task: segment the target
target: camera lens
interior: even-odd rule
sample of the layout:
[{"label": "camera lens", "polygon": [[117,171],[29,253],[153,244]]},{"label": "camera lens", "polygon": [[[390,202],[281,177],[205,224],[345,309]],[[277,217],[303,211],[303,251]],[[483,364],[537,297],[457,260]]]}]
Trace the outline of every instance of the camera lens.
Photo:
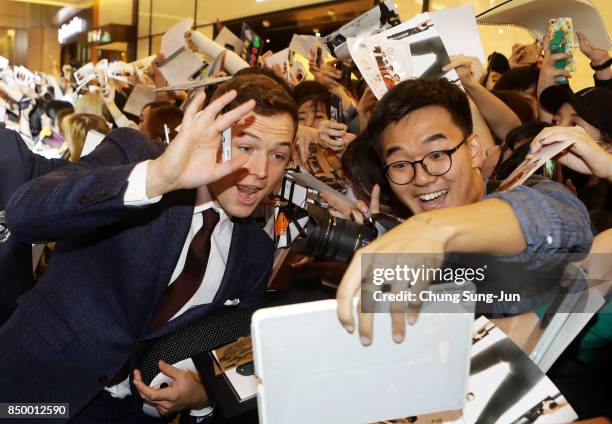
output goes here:
[{"label": "camera lens", "polygon": [[368,244],[378,236],[376,228],[368,224],[360,225],[352,221],[339,218],[332,216],[328,210],[312,204],[307,210],[310,217],[305,229],[306,237],[295,242],[293,246],[295,252],[318,258],[334,259],[343,262],[349,262],[353,256],[356,250]]}]

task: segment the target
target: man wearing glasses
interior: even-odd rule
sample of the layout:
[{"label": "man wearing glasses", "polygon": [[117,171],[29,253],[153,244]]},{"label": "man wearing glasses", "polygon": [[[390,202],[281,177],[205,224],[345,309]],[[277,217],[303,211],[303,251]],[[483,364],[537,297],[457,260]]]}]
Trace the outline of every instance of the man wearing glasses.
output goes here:
[{"label": "man wearing glasses", "polygon": [[[349,333],[354,331],[352,300],[362,286],[362,253],[414,254],[414,267],[420,266],[418,254],[433,254],[441,265],[445,252],[457,252],[493,255],[510,269],[536,270],[544,272],[567,263],[567,253],[587,253],[592,243],[588,212],[581,202],[561,185],[539,177],[531,178],[526,184],[504,193],[494,193],[495,184],[486,184],[479,170],[483,159],[483,150],[474,131],[467,96],[455,85],[444,79],[418,79],[403,82],[387,93],[374,110],[365,135],[382,160],[389,185],[395,196],[413,212],[414,216],[359,251],[345,273],[338,291],[338,318]],[[406,307],[392,314],[392,332],[395,342],[401,342],[404,338],[406,321],[411,324],[417,320],[419,301],[407,303]],[[358,328],[362,344],[367,345],[372,342],[372,314],[359,310]],[[421,280],[414,289],[423,291],[430,282]],[[507,307],[501,314],[512,314],[526,311]],[[528,284],[516,278],[510,282],[517,286]]]}]

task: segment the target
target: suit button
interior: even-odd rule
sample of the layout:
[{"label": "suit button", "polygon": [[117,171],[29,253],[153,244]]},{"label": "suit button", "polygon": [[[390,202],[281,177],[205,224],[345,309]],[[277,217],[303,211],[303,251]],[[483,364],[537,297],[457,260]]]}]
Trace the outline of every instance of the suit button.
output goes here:
[{"label": "suit button", "polygon": [[108,382],[108,378],[105,374],[98,377],[98,382],[101,384],[107,384]]}]

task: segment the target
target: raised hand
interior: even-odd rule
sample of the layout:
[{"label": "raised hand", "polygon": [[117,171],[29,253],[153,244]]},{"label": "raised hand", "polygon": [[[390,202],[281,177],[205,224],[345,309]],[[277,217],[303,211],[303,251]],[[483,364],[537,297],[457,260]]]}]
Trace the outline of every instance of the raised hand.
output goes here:
[{"label": "raised hand", "polygon": [[324,147],[336,152],[342,152],[348,145],[350,143],[356,139],[356,135],[351,133],[347,132],[348,126],[345,124],[327,120],[322,122],[319,128],[319,144]]},{"label": "raised hand", "polygon": [[545,88],[556,84],[555,78],[561,76],[569,79],[572,77],[570,73],[564,69],[559,69],[555,67],[555,62],[559,60],[569,59],[572,56],[564,53],[554,54],[550,54],[549,43],[549,36],[547,35],[544,40],[544,57],[540,71],[540,74],[538,82],[537,91],[538,97]]},{"label": "raised hand", "polygon": [[184,35],[185,40],[187,47],[191,50],[195,52],[198,52],[199,50],[197,46],[193,40],[192,39],[192,31],[186,31]]},{"label": "raised hand", "polygon": [[445,73],[452,69],[455,69],[461,81],[464,85],[468,84],[477,83],[482,80],[485,73],[484,69],[478,58],[461,55],[450,56],[451,62],[443,67],[442,69]]},{"label": "raised hand", "polygon": [[248,160],[248,156],[241,154],[234,155],[229,161],[218,162],[218,157],[222,132],[249,113],[255,107],[255,101],[251,100],[226,113],[219,114],[237,95],[236,90],[231,90],[214,101],[200,113],[197,113],[205,98],[204,92],[198,93],[185,112],[181,130],[161,156],[149,163],[147,178],[147,196],[152,198],[174,190],[197,188],[218,180],[242,167]]},{"label": "raised hand", "polygon": [[114,103],[115,94],[115,90],[113,86],[111,84],[107,84],[101,88],[100,92],[100,96],[105,104],[110,104]]},{"label": "raised hand", "polygon": [[593,47],[590,42],[586,36],[583,32],[578,32],[579,43],[581,52],[591,60],[592,64],[596,66],[605,63],[610,57],[610,53],[606,50],[601,48]]},{"label": "raised hand", "polygon": [[310,152],[310,144],[318,142],[319,133],[317,129],[308,127],[303,125],[299,125],[296,136],[296,140],[299,153],[299,158],[300,162],[304,164],[307,163]]},{"label": "raised hand", "polygon": [[[341,324],[349,333],[353,333],[355,326],[353,311],[353,299],[357,296],[360,300],[357,309],[360,340],[363,345],[370,345],[373,340],[373,324],[374,314],[368,310],[362,310],[361,288],[364,283],[366,288],[370,285],[367,276],[362,276],[362,270],[374,267],[393,268],[397,263],[397,254],[409,254],[402,256],[402,262],[411,267],[418,267],[427,262],[428,267],[439,267],[442,262],[446,243],[450,236],[449,230],[434,224],[427,214],[420,214],[411,218],[357,251],[344,275],[337,291],[338,317]],[[414,300],[391,303],[391,320],[393,340],[398,343],[404,340],[407,322],[412,325],[417,321],[421,305],[419,294],[428,288],[430,281],[423,279],[408,287],[404,287],[403,282],[391,281],[391,292],[396,293],[406,290],[416,294]]]},{"label": "raised hand", "polygon": [[608,152],[596,141],[580,126],[572,127],[549,127],[542,130],[534,139],[530,147],[530,152],[528,158],[532,157],[544,146],[559,142],[570,140],[573,142],[558,158],[560,163],[574,170],[583,174],[592,175],[612,181],[612,155]]}]

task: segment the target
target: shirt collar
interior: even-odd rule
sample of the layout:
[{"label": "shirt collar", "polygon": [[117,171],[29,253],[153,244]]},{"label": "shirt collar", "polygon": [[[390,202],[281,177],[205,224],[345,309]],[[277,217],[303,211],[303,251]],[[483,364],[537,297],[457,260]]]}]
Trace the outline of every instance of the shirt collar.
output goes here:
[{"label": "shirt collar", "polygon": [[195,206],[193,214],[195,215],[200,213],[211,208],[216,211],[219,215],[219,222],[216,230],[219,234],[227,230],[227,229],[231,230],[233,227],[230,217],[226,214],[224,210],[217,205],[212,198],[209,191],[206,187],[199,187],[196,198],[199,204]]}]

